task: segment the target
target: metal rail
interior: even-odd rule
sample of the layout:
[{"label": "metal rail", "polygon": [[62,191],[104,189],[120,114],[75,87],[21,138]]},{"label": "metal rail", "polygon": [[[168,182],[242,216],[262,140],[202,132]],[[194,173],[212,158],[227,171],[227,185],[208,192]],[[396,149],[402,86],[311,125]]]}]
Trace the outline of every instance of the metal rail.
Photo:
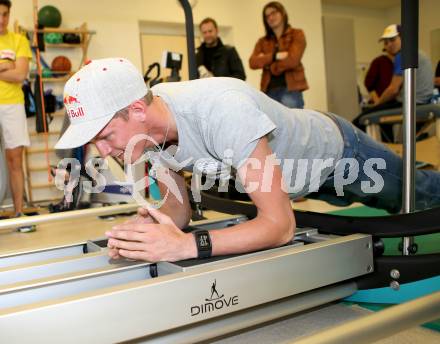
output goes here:
[{"label": "metal rail", "polygon": [[391,307],[387,309],[344,324],[321,332],[293,342],[296,344],[350,344],[354,343],[358,344],[367,343],[371,343],[412,327],[428,322],[440,317],[440,291],[426,296],[422,297],[406,303]]},{"label": "metal rail", "polygon": [[2,220],[0,222],[0,229],[15,228],[21,226],[45,223],[58,221],[70,219],[74,219],[86,216],[98,216],[111,215],[119,213],[126,213],[136,211],[139,206],[135,203],[130,204],[118,205],[103,207],[86,209],[55,213],[46,214],[24,217],[15,218]]}]

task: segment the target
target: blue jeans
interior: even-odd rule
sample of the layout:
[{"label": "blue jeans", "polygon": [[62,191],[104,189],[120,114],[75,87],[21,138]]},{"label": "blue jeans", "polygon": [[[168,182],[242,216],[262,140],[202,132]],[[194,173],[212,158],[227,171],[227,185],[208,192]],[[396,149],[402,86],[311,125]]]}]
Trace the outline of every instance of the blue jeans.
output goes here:
[{"label": "blue jeans", "polygon": [[[313,198],[322,200],[335,205],[345,206],[355,202],[359,202],[369,206],[386,210],[391,213],[396,213],[400,211],[402,206],[403,162],[401,158],[384,145],[376,141],[344,119],[333,114],[328,114],[339,125],[344,141],[343,159],[354,159],[358,162],[359,170],[358,176],[354,182],[343,187],[344,196],[337,196],[334,179],[343,175],[348,176],[350,165],[344,165],[345,169],[339,169],[341,175],[335,176],[337,169],[326,180],[317,193],[308,194],[307,198]],[[435,171],[421,170],[416,170],[416,191],[415,204],[416,210],[422,210],[440,205],[440,173]],[[365,162],[371,158],[380,158],[385,161],[386,167],[382,169],[373,169],[383,178],[383,187],[379,192],[367,193],[362,190],[362,182],[373,183],[371,178],[364,171]]]},{"label": "blue jeans", "polygon": [[302,92],[296,91],[290,91],[285,88],[274,88],[276,89],[271,89],[267,91],[267,95],[271,98],[290,108],[300,108],[300,109],[304,108],[304,103],[303,96]]}]

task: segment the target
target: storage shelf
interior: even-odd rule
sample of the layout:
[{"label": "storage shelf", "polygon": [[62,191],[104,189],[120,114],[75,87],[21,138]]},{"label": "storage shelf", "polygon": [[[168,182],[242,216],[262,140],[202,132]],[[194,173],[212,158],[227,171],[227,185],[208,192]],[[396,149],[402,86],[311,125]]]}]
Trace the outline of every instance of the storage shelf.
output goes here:
[{"label": "storage shelf", "polygon": [[31,187],[34,189],[40,189],[49,188],[53,188],[57,189],[55,185],[56,184],[50,183],[39,183],[37,184],[31,184]]},{"label": "storage shelf", "polygon": [[72,44],[68,43],[55,43],[57,44],[51,43],[45,43],[45,46],[48,48],[79,48],[83,46],[81,43],[76,43]]},{"label": "storage shelf", "polygon": [[[92,30],[76,29],[53,28],[45,28],[43,29],[36,30],[36,32],[39,33],[63,33],[83,34],[87,34],[91,35],[96,34],[96,31]],[[35,30],[27,28],[21,27],[21,29],[27,32],[33,33]]]},{"label": "storage shelf", "polygon": [[[51,71],[51,74],[44,74],[49,77],[41,77],[41,83],[47,88],[53,88],[55,95],[59,91],[72,75],[86,63],[87,59],[89,45],[92,37],[96,32],[88,29],[87,24],[83,23],[79,26],[73,29],[65,28],[51,28],[37,29],[33,27],[25,27],[20,25],[17,20],[14,24],[14,32],[25,34],[31,37],[36,37],[35,33],[42,33],[77,34],[80,39],[80,43],[48,43],[44,42],[46,51],[41,53],[43,57],[51,57],[50,50],[57,55],[62,54],[73,58],[71,71]],[[55,150],[53,147],[54,141],[61,132],[60,127],[65,115],[65,109],[63,108],[49,114],[56,118],[48,128],[48,133],[37,133],[33,127],[29,133],[36,145],[25,149],[25,159],[26,191],[28,200],[32,203],[39,200],[39,198],[50,199],[57,194],[55,186],[51,183],[38,183],[34,184],[32,178],[48,170],[43,160],[47,160],[34,155],[49,153],[50,160],[56,160]],[[37,72],[34,69],[29,76],[33,87]],[[40,189],[36,200],[33,196],[32,190],[36,190]],[[45,147],[42,140],[45,140],[49,147]],[[59,199],[59,195],[57,197],[52,199]]]},{"label": "storage shelf", "polygon": [[33,172],[37,172],[46,171],[48,170],[47,166],[40,166],[36,167],[28,167],[28,171]]},{"label": "storage shelf", "polygon": [[55,150],[55,149],[50,147],[48,148],[27,148],[26,151],[28,154],[32,154],[45,153],[46,151],[50,152],[54,152]]},{"label": "storage shelf", "polygon": [[[46,133],[40,133],[34,132],[30,132],[29,135],[33,137],[36,137],[45,136]],[[60,135],[61,131],[59,130],[55,131],[50,131],[46,134],[51,135]]]},{"label": "storage shelf", "polygon": [[[47,78],[43,77],[42,80],[43,83],[50,82],[67,82],[67,80],[75,73],[73,72],[74,73],[69,73],[68,75],[57,77],[53,77]],[[32,81],[35,81],[35,76],[33,76],[29,79]]]}]

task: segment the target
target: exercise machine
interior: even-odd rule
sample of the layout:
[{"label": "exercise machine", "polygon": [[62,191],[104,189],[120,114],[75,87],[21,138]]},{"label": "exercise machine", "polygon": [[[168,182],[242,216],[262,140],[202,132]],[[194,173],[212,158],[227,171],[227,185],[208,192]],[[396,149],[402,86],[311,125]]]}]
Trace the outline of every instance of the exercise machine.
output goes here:
[{"label": "exercise machine", "polygon": [[[162,55],[162,59],[161,64],[155,62],[149,65],[144,75],[144,80],[149,87],[151,87],[162,82],[177,82],[181,80],[179,72],[182,66],[182,61],[183,57],[181,53],[172,52],[168,51],[164,51]],[[161,65],[163,69],[164,68],[171,69],[171,74],[165,78],[160,77],[161,73]],[[154,76],[151,75],[155,72]]]},{"label": "exercise machine", "polygon": [[[76,342],[82,339],[97,342],[114,342],[127,340],[167,342],[194,342],[203,340],[352,295],[358,290],[363,279],[374,279],[381,271],[382,245],[378,235],[391,231],[394,235],[410,237],[416,225],[417,234],[433,233],[438,230],[435,220],[438,214],[433,210],[420,213],[410,213],[396,217],[375,218],[370,221],[345,217],[338,218],[323,214],[296,213],[299,230],[292,242],[282,247],[240,255],[179,262],[160,262],[156,264],[128,261],[111,262],[105,253],[106,240],[96,240],[66,247],[53,247],[38,251],[18,253],[1,257],[0,284],[0,333],[10,344],[30,337],[46,342],[51,341]],[[193,223],[188,230],[226,227],[240,223],[255,215],[257,210],[251,205],[234,201],[228,209],[240,215],[219,221]],[[412,278],[399,269],[397,274],[389,275],[401,285]],[[431,277],[438,277],[438,254],[429,262]],[[211,205],[204,198],[201,203],[212,209],[219,208],[222,203],[215,199]],[[360,233],[375,228],[379,233]],[[404,258],[410,260],[417,257],[407,254]],[[16,226],[10,219],[7,225]],[[404,246],[409,252],[412,246]],[[385,269],[385,274],[393,272]],[[422,278],[430,278],[425,273]]]},{"label": "exercise machine", "polygon": [[[95,240],[72,245],[0,256],[0,338],[9,343],[19,343],[31,338],[36,342],[76,342],[80,341],[115,342],[141,338],[173,343],[194,342],[235,329],[249,326],[249,322],[266,321],[351,295],[357,289],[352,279],[373,272],[373,249],[371,236],[362,234],[346,236],[322,235],[314,229],[299,230],[291,243],[282,247],[245,254],[172,262],[151,263],[125,260],[112,261],[107,255],[106,240]],[[248,220],[243,216],[230,216],[222,219],[195,222],[186,230],[226,228]]]}]

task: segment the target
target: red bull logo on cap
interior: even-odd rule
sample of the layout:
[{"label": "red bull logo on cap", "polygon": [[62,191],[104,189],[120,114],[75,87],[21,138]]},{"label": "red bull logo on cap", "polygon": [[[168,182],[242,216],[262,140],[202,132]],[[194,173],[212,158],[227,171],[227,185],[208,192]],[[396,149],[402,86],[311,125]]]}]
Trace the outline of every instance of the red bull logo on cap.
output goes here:
[{"label": "red bull logo on cap", "polygon": [[65,95],[63,101],[65,105],[70,104],[68,105],[75,104],[80,104],[79,100],[75,97],[69,95]]},{"label": "red bull logo on cap", "polygon": [[72,96],[65,94],[63,100],[64,103],[67,111],[67,113],[70,118],[74,118],[81,117],[85,116],[83,107],[82,107],[80,102],[77,97]]}]

